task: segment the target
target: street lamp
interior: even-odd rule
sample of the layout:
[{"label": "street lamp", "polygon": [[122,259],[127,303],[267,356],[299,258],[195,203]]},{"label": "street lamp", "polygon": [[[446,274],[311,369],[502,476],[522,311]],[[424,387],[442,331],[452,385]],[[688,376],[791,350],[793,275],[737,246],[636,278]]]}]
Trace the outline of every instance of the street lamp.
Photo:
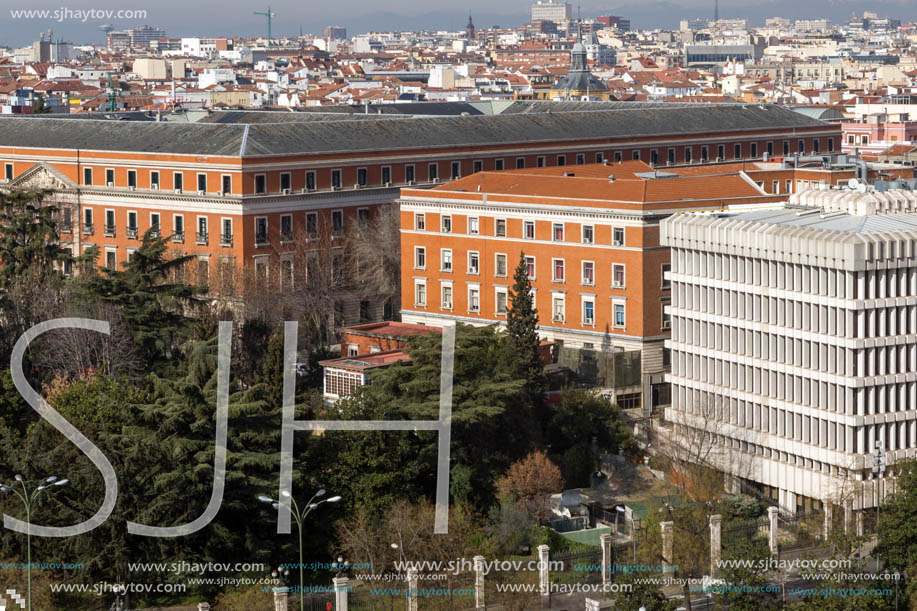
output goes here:
[{"label": "street lamp", "polygon": [[13,493],[23,502],[26,512],[27,536],[27,598],[29,611],[31,611],[31,522],[30,518],[32,505],[43,491],[67,485],[70,481],[66,479],[60,479],[56,476],[45,477],[38,486],[30,492],[22,475],[15,473],[14,478],[22,488],[21,493],[16,487],[16,483],[11,486],[0,485],[0,493]]},{"label": "street lamp", "polygon": [[265,495],[256,496],[260,502],[270,504],[275,509],[279,509],[282,505],[290,510],[297,524],[299,539],[299,567],[300,579],[299,590],[301,611],[304,611],[303,544],[303,522],[313,510],[323,503],[337,503],[342,499],[339,495],[315,502],[315,498],[324,496],[327,492],[323,489],[319,489],[309,500],[301,512],[297,503],[288,490],[282,490],[279,501]]}]

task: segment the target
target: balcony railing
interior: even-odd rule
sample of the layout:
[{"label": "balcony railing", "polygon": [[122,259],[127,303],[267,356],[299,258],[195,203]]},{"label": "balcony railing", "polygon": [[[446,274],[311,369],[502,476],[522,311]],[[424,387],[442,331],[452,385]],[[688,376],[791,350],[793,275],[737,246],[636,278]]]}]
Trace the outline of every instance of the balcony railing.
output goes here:
[{"label": "balcony railing", "polygon": [[107,237],[114,237],[116,233],[116,228],[114,224],[106,224],[104,227],[104,235]]},{"label": "balcony railing", "polygon": [[183,243],[184,241],[184,232],[182,231],[175,231],[172,235],[172,241],[176,243]]},{"label": "balcony railing", "polygon": [[82,229],[83,233],[86,234],[93,234],[94,232],[94,225],[91,223],[84,223]]},{"label": "balcony railing", "polygon": [[138,229],[135,227],[129,227],[127,228],[126,229],[126,234],[127,238],[132,239],[137,239],[138,235]]},{"label": "balcony railing", "polygon": [[73,233],[73,222],[66,222],[62,221],[58,223],[58,229],[59,233]]},{"label": "balcony railing", "polygon": [[232,246],[233,242],[233,237],[231,234],[227,234],[223,233],[220,238],[220,244],[223,246]]},{"label": "balcony railing", "polygon": [[256,245],[265,245],[268,243],[268,239],[266,234],[260,233],[255,235],[255,241]]},{"label": "balcony railing", "polygon": [[196,232],[196,243],[200,245],[208,245],[208,234],[205,230],[205,232]]}]

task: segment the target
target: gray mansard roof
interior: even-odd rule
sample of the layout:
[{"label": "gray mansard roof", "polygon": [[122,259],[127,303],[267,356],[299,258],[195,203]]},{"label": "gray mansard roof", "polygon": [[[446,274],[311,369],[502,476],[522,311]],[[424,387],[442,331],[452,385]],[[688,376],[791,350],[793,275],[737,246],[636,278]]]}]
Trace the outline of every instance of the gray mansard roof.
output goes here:
[{"label": "gray mansard roof", "polygon": [[253,156],[297,154],[319,154],[440,147],[472,147],[508,143],[528,143],[606,139],[737,132],[752,130],[828,127],[825,123],[777,106],[730,104],[691,105],[640,105],[631,108],[622,104],[595,110],[556,112],[520,112],[490,116],[447,116],[413,117],[396,120],[334,120],[243,123],[194,123],[93,120],[67,120],[52,118],[0,118],[0,146],[6,146],[206,155]]}]

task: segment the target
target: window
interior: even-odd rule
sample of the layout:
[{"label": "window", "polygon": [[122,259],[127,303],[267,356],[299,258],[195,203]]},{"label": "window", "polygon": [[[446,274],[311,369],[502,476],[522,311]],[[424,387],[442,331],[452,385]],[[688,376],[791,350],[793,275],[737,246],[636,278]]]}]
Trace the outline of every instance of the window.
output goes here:
[{"label": "window", "polygon": [[115,179],[115,173],[113,169],[106,169],[106,186],[113,186]]},{"label": "window", "polygon": [[527,269],[528,278],[531,280],[534,280],[536,276],[536,268],[535,257],[531,256],[526,256],[525,261]]},{"label": "window", "polygon": [[106,267],[111,270],[116,270],[116,251],[106,249]]},{"label": "window", "polygon": [[816,153],[820,152],[820,141],[818,138],[814,138],[816,139],[813,139],[813,146],[812,150],[815,154]]},{"label": "window", "polygon": [[673,164],[676,162],[676,152],[675,148],[668,148],[667,159],[668,163]]},{"label": "window", "polygon": [[559,155],[557,156],[556,165],[559,166],[565,166],[566,164],[566,156],[564,155]]},{"label": "window", "polygon": [[582,285],[593,286],[594,284],[594,262],[590,261],[582,261]]},{"label": "window", "polygon": [[535,223],[532,221],[524,221],[524,228],[523,237],[526,239],[535,239]]},{"label": "window", "polygon": [[358,168],[357,173],[357,184],[360,186],[367,186],[368,182],[368,173],[366,168]]},{"label": "window", "polygon": [[460,169],[460,162],[455,162],[455,161],[451,163],[451,179],[455,179],[459,178],[461,174]]},{"label": "window", "polygon": [[495,276],[500,277],[507,277],[507,255],[502,253],[497,253],[495,256]]},{"label": "window", "polygon": [[468,217],[468,234],[479,234],[479,221],[478,217]]},{"label": "window", "polygon": [[480,290],[477,288],[469,288],[469,311],[474,312],[480,312]]},{"label": "window", "polygon": [[[197,190],[203,192],[207,192],[207,178],[206,174],[197,174]],[[263,192],[262,190],[258,192]],[[257,178],[256,181],[257,183]]]},{"label": "window", "polygon": [[441,308],[451,310],[453,307],[452,290],[453,286],[445,284],[441,288]]},{"label": "window", "polygon": [[406,182],[410,183],[414,183],[415,179],[415,165],[406,165],[405,168],[405,178]]},{"label": "window", "polygon": [[420,306],[426,306],[426,284],[423,282],[415,282],[415,305]]},{"label": "window", "polygon": [[109,237],[114,237],[116,228],[115,225],[115,211],[110,209],[105,211],[105,225],[104,229],[105,235]]},{"label": "window", "polygon": [[316,173],[313,171],[307,171],[306,174],[306,190],[316,190]]},{"label": "window", "polygon": [[197,243],[206,245],[208,242],[208,221],[207,217],[203,216],[199,216],[197,220],[197,228],[196,237]]},{"label": "window", "polygon": [[383,166],[381,169],[381,178],[383,185],[390,185],[392,181],[391,174],[391,166]]},{"label": "window", "polygon": [[495,170],[500,171],[504,170],[504,159],[500,158],[502,159],[496,159],[495,162]]},{"label": "window", "polygon": [[766,151],[769,157],[774,155],[774,142],[772,141],[768,141],[766,145]]},{"label": "window", "polygon": [[414,217],[415,223],[415,230],[420,231],[425,230],[425,215],[422,213],[415,213]]},{"label": "window", "polygon": [[[13,179],[14,175],[14,169],[12,163],[5,163],[5,179],[9,181]],[[91,170],[90,175],[91,177]],[[88,169],[90,168],[85,168]]]},{"label": "window", "polygon": [[734,159],[738,159],[742,157],[742,143],[738,143],[734,145]]},{"label": "window", "polygon": [[684,153],[684,159],[685,163],[690,163],[692,160],[693,149],[690,147],[686,147]]},{"label": "window", "polygon": [[538,156],[536,159],[536,167],[545,167],[545,157],[543,156]]},{"label": "window", "polygon": [[231,246],[233,242],[233,236],[232,219],[224,218],[222,221],[221,244],[227,246]]},{"label": "window", "polygon": [[369,208],[362,207],[357,210],[358,217],[358,221],[361,227],[365,227],[368,226],[370,219],[370,212]]},{"label": "window", "polygon": [[441,215],[441,232],[446,233],[451,233],[452,229],[452,219],[450,215]]},{"label": "window", "polygon": [[834,139],[833,137],[829,137],[827,141],[827,151],[829,152],[833,152],[834,150]]},{"label": "window", "polygon": [[255,181],[254,186],[256,194],[262,194],[266,193],[266,174],[256,174],[255,177]]},{"label": "window", "polygon": [[256,245],[263,245],[268,243],[268,236],[267,232],[268,226],[268,221],[267,217],[255,217],[255,241]]},{"label": "window", "polygon": [[552,230],[552,241],[564,241],[564,225],[561,223],[554,223]]},{"label": "window", "polygon": [[614,326],[622,328],[625,326],[625,305],[622,303],[614,303],[613,307],[614,309]]},{"label": "window", "polygon": [[137,187],[137,174],[136,170],[128,170],[127,175],[127,181],[128,187],[135,188]]},{"label": "window", "polygon": [[331,184],[332,188],[340,188],[342,183],[341,174],[341,169],[335,169],[331,171]]},{"label": "window", "polygon": [[719,144],[721,145],[717,145],[717,160],[723,160],[725,157],[725,145]]},{"label": "window", "polygon": [[232,177],[229,175],[221,175],[221,190],[223,194],[230,194],[232,190]]},{"label": "window", "polygon": [[661,273],[662,277],[661,282],[661,288],[664,290],[669,290],[671,287],[671,282],[666,276],[671,270],[671,264],[662,264],[661,269]]},{"label": "window", "polygon": [[175,172],[173,175],[173,181],[174,189],[179,191],[183,190],[183,174],[179,172]]},{"label": "window", "polygon": [[[805,144],[804,140],[799,139],[801,140],[798,140],[798,151],[800,154],[804,153],[805,149]],[[863,138],[863,144],[867,144],[868,142],[868,137],[864,135]]]},{"label": "window", "polygon": [[425,247],[415,247],[414,264],[415,269],[425,269],[426,265],[425,252]]},{"label": "window", "polygon": [[133,211],[128,211],[127,215],[127,219],[126,234],[128,238],[137,238],[138,234],[138,219],[137,212]]},{"label": "window", "polygon": [[634,150],[632,153],[632,159],[635,160],[640,160],[640,151],[638,150]]},{"label": "window", "polygon": [[564,282],[564,259],[553,259],[553,278],[554,282]]},{"label": "window", "polygon": [[625,241],[625,235],[624,228],[616,227],[613,230],[613,245],[618,246],[623,246]]},{"label": "window", "polygon": [[590,299],[583,299],[583,325],[595,325],[595,307],[594,300]]},{"label": "window", "polygon": [[495,294],[495,306],[496,304],[495,313],[498,315],[502,315],[506,314],[507,310],[507,293],[505,289],[497,288]]},{"label": "window", "polygon": [[582,242],[585,244],[594,244],[594,227],[591,225],[582,225]]},{"label": "window", "polygon": [[158,237],[160,230],[160,213],[150,213],[150,228],[154,237]]},{"label": "window", "polygon": [[291,173],[287,172],[282,172],[280,175],[280,187],[282,192],[287,192],[291,190]]},{"label": "window", "polygon": [[709,147],[705,145],[701,147],[701,162],[705,162],[709,161]]},{"label": "window", "polygon": [[428,178],[431,182],[438,179],[438,164],[433,163],[428,165]]},{"label": "window", "polygon": [[359,355],[359,346],[356,344],[347,344],[347,356],[352,357]]},{"label": "window", "polygon": [[552,320],[556,322],[564,322],[565,306],[565,299],[561,296],[554,296],[552,301],[553,305],[552,310],[553,313]]},{"label": "window", "polygon": [[[785,155],[789,155],[790,153],[790,144],[788,140],[784,140],[783,143],[783,154]],[[850,144],[853,144],[853,139],[852,141],[853,136],[850,136]]]},{"label": "window", "polygon": [[525,168],[525,158],[523,157],[517,157],[516,160],[516,168],[519,169]]},{"label": "window", "polygon": [[477,173],[482,171],[483,169],[483,161],[481,160],[475,160],[473,163],[473,173]]},{"label": "window", "polygon": [[[86,185],[93,185],[93,179],[92,168],[84,168],[83,173],[83,183]],[[13,178],[10,175],[12,171],[12,165],[8,163],[8,179]]]},{"label": "window", "polygon": [[332,234],[334,237],[338,237],[342,234],[343,230],[344,217],[343,216],[343,210],[333,210],[331,215],[332,219]]},{"label": "window", "polygon": [[779,194],[780,192],[780,184],[779,180],[776,180],[772,181],[772,193],[775,194]]},{"label": "window", "polygon": [[506,219],[496,219],[495,224],[495,235],[498,237],[506,237]]},{"label": "window", "polygon": [[[152,189],[159,189],[160,185],[160,173],[157,171],[150,171],[150,183]],[[90,182],[91,180],[91,174],[90,176]]]},{"label": "window", "polygon": [[476,251],[469,251],[468,256],[468,274],[479,274],[479,253]]},{"label": "window", "polygon": [[654,165],[658,164],[659,158],[659,154],[657,149],[652,149],[650,155],[650,165]]},{"label": "window", "polygon": [[623,288],[625,285],[625,266],[622,264],[613,264],[612,283],[613,288]]},{"label": "window", "polygon": [[308,239],[316,239],[318,236],[318,218],[316,212],[307,212],[306,215],[306,230]]},{"label": "window", "polygon": [[451,272],[453,268],[452,263],[452,249],[441,249],[441,271],[447,272]]},{"label": "window", "polygon": [[754,142],[750,143],[750,156],[755,159],[758,155],[758,144],[757,142]]},{"label": "window", "polygon": [[280,216],[280,238],[282,242],[292,241],[293,237],[293,231],[292,214],[285,214]]},{"label": "window", "polygon": [[84,227],[83,229],[84,233],[93,233],[93,212],[91,208],[84,208]]},{"label": "window", "polygon": [[597,152],[595,155],[595,163],[603,163],[604,161],[604,154],[601,152]]},{"label": "window", "polygon": [[585,163],[585,154],[581,153],[580,153],[576,155],[576,164],[579,165],[584,165]]},{"label": "window", "polygon": [[663,300],[661,303],[662,318],[661,325],[661,329],[671,329],[671,316],[668,312],[667,309],[670,303],[668,300]]}]

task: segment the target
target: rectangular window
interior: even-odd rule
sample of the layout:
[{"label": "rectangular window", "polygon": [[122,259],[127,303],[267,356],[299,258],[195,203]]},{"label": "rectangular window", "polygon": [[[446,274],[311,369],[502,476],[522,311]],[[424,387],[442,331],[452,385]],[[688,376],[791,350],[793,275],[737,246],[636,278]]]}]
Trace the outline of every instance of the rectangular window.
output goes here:
[{"label": "rectangular window", "polygon": [[524,228],[523,237],[526,239],[535,239],[535,223],[532,221],[524,221]]},{"label": "rectangular window", "polygon": [[686,147],[684,152],[685,158],[684,156],[685,163],[690,163],[692,160],[693,149],[690,147]]},{"label": "rectangular window", "polygon": [[552,241],[564,241],[564,225],[561,223],[554,223],[552,229]]},{"label": "rectangular window", "polygon": [[534,280],[536,276],[536,264],[535,257],[531,256],[526,256],[525,259],[527,270],[528,277],[530,280]]},{"label": "rectangular window", "polygon": [[557,158],[556,165],[559,166],[565,166],[566,164],[566,156],[564,155],[558,155]]},{"label": "rectangular window", "polygon": [[701,162],[705,162],[709,161],[709,147],[705,145],[701,147]]},{"label": "rectangular window", "polygon": [[467,222],[468,226],[468,234],[479,234],[479,221],[478,217],[469,217]]},{"label": "rectangular window", "polygon": [[84,233],[93,233],[93,212],[91,208],[84,208],[84,227],[83,229]]},{"label": "rectangular window", "polygon": [[405,179],[407,183],[411,184],[415,182],[415,165],[407,165],[405,168]]},{"label": "rectangular window", "polygon": [[207,174],[197,174],[197,190],[203,192],[207,191]]},{"label": "rectangular window", "polygon": [[658,149],[652,149],[650,155],[650,165],[654,165],[658,164],[659,158],[659,156]]},{"label": "rectangular window", "polygon": [[[801,140],[798,140],[798,152],[801,154],[805,152],[805,144],[804,140],[799,139]],[[863,136],[863,144],[868,144],[868,138],[867,136]]]},{"label": "rectangular window", "polygon": [[594,262],[590,261],[582,261],[582,285],[593,286],[594,284]]},{"label": "rectangular window", "polygon": [[506,237],[506,219],[495,219],[495,235],[499,237]]},{"label": "rectangular window", "polygon": [[452,219],[450,215],[441,215],[441,232],[446,233],[452,233]]},{"label": "rectangular window", "polygon": [[441,271],[447,272],[451,272],[453,268],[452,263],[452,249],[441,249]]},{"label": "rectangular window", "polygon": [[461,174],[460,169],[460,162],[451,162],[451,176],[452,180],[460,178]]},{"label": "rectangular window", "polygon": [[316,212],[307,212],[306,215],[306,230],[308,239],[317,239],[318,235],[318,217]]},{"label": "rectangular window", "polygon": [[127,228],[129,235],[134,234],[130,237],[136,237],[138,228],[138,217],[137,212],[133,211],[129,211],[127,214]]},{"label": "rectangular window", "polygon": [[[157,171],[150,171],[150,183],[152,189],[159,189],[160,185],[160,173]],[[90,182],[91,180],[91,174],[90,176]]]},{"label": "rectangular window", "polygon": [[104,228],[106,236],[114,236],[116,227],[115,226],[115,211],[110,209],[105,211],[105,228]]},{"label": "rectangular window", "polygon": [[496,159],[495,162],[495,170],[500,171],[504,170],[504,159],[500,158],[502,159]]},{"label": "rectangular window", "polygon": [[666,311],[669,305],[669,301],[662,301],[661,304],[662,315],[661,328],[664,329],[671,329],[671,315]]},{"label": "rectangular window", "polygon": [[554,282],[564,282],[564,259],[553,259],[553,278]]},{"label": "rectangular window", "polygon": [[370,219],[370,212],[369,208],[362,207],[357,209],[358,217],[358,221],[361,227],[365,227],[369,225]]},{"label": "rectangular window", "polygon": [[604,155],[602,152],[598,152],[596,153],[595,154],[595,163],[603,163],[604,161]]},{"label": "rectangular window", "polygon": [[673,164],[676,162],[676,152],[675,148],[668,148],[667,159],[668,163]]},{"label": "rectangular window", "polygon": [[425,247],[415,247],[414,265],[415,269],[425,269],[426,265],[425,252]]},{"label": "rectangular window", "polygon": [[496,314],[501,315],[506,314],[507,310],[507,292],[502,289],[498,289],[495,294],[496,310]]},{"label": "rectangular window", "polygon": [[368,172],[366,168],[358,168],[357,173],[357,184],[360,186],[368,186]]},{"label": "rectangular window", "polygon": [[232,179],[231,175],[221,175],[221,190],[223,194],[230,194],[232,190]]},{"label": "rectangular window", "polygon": [[480,312],[480,292],[478,288],[469,288],[469,311],[474,312]]},{"label": "rectangular window", "polygon": [[750,143],[750,157],[752,158],[756,158],[758,154],[758,146],[757,142],[754,142]]},{"label": "rectangular window", "polygon": [[827,141],[827,151],[829,152],[833,152],[834,150],[834,139],[833,137],[829,137]]},{"label": "rectangular window", "polygon": [[174,189],[179,191],[183,190],[183,174],[180,172],[175,172],[173,175],[173,181]]},{"label": "rectangular window", "polygon": [[621,303],[615,303],[613,307],[614,307],[614,326],[622,328],[625,326],[625,305]]},{"label": "rectangular window", "polygon": [[415,286],[415,305],[422,306],[426,305],[426,283],[416,283]]},{"label": "rectangular window", "polygon": [[820,151],[820,141],[818,138],[814,138],[816,139],[813,139],[813,147],[812,149],[813,153],[819,153]]},{"label": "rectangular window", "polygon": [[724,160],[725,156],[725,145],[719,144],[721,145],[717,145],[717,160],[719,161]]},{"label": "rectangular window", "polygon": [[552,307],[553,314],[552,319],[556,322],[564,322],[565,306],[565,301],[563,297],[555,296],[552,301],[553,309]]},{"label": "rectangular window", "polygon": [[205,257],[201,257],[197,259],[196,278],[196,286],[205,286],[209,285],[209,259]]},{"label": "rectangular window", "polygon": [[341,169],[335,169],[331,171],[331,186],[334,188],[340,188],[342,183],[341,174]]},{"label": "rectangular window", "polygon": [[579,165],[584,165],[585,163],[585,154],[581,153],[580,153],[576,155],[576,164]]},{"label": "rectangular window", "polygon": [[442,291],[442,295],[441,308],[451,310],[453,306],[452,301],[452,285],[442,285],[441,289]]},{"label": "rectangular window", "polygon": [[480,269],[479,266],[479,253],[476,251],[469,251],[468,256],[468,274],[479,274]]},{"label": "rectangular window", "polygon": [[255,177],[255,181],[254,185],[256,194],[263,194],[267,192],[266,183],[266,174],[256,174]]},{"label": "rectangular window", "polygon": [[768,141],[766,145],[766,150],[769,157],[774,155],[774,142],[772,141]]},{"label": "rectangular window", "polygon": [[[93,185],[93,179],[92,168],[84,168],[83,175],[83,181],[84,185]],[[10,169],[10,174],[13,166],[9,165]],[[8,179],[12,177],[8,176]]]},{"label": "rectangular window", "polygon": [[[783,153],[785,156],[790,154],[790,144],[788,140],[784,140],[783,143]],[[850,138],[851,138],[850,143],[852,144],[853,143],[852,139],[852,135]]]},{"label": "rectangular window", "polygon": [[473,163],[473,173],[477,173],[482,171],[483,169],[483,161],[481,160],[475,160]]},{"label": "rectangular window", "polygon": [[738,143],[734,144],[734,158],[739,160],[742,156],[742,145],[741,143]]},{"label": "rectangular window", "polygon": [[595,325],[595,305],[593,300],[583,300],[583,325]]},{"label": "rectangular window", "polygon": [[116,270],[116,252],[111,250],[106,250],[106,267],[111,270]]},{"label": "rectangular window", "polygon": [[255,217],[255,241],[256,245],[263,245],[268,243],[268,221],[267,217]]},{"label": "rectangular window", "polygon": [[280,187],[282,192],[287,192],[291,190],[291,173],[287,172],[282,172],[280,175]]},{"label": "rectangular window", "polygon": [[433,163],[428,165],[428,180],[433,181],[438,179],[438,164]]},{"label": "rectangular window", "polygon": [[197,225],[196,240],[198,244],[202,244],[207,245],[209,237],[208,225],[208,221],[207,217],[203,216],[199,216],[197,220]]},{"label": "rectangular window", "polygon": [[516,160],[516,168],[519,169],[525,168],[525,158],[523,157],[517,157]]},{"label": "rectangular window", "polygon": [[415,213],[414,217],[415,225],[415,230],[420,231],[425,231],[425,215],[422,213]]},{"label": "rectangular window", "polygon": [[507,254],[497,253],[495,256],[495,276],[500,277],[507,277]]},{"label": "rectangular window", "polygon": [[160,213],[150,213],[150,228],[152,232],[153,237],[158,237],[160,230]]},{"label": "rectangular window", "polygon": [[114,186],[115,177],[115,173],[113,169],[106,169],[106,186]]},{"label": "rectangular window", "polygon": [[662,277],[661,282],[661,287],[663,290],[667,290],[671,289],[671,282],[666,276],[671,270],[671,264],[662,264],[661,269],[661,273]]},{"label": "rectangular window", "polygon": [[625,266],[622,264],[613,264],[612,285],[615,288],[623,288],[625,285]]},{"label": "rectangular window", "polygon": [[342,234],[344,221],[343,210],[333,210],[331,215],[332,219],[332,234],[334,237],[338,237]]},{"label": "rectangular window", "polygon": [[135,188],[137,187],[137,174],[136,170],[128,170],[127,175],[127,181],[128,187]]},{"label": "rectangular window", "polygon": [[640,160],[640,151],[638,150],[634,150],[632,153],[632,159],[635,160]]},{"label": "rectangular window", "polygon": [[536,159],[536,167],[545,167],[545,157],[543,156],[538,156]]},{"label": "rectangular window", "polygon": [[613,230],[613,246],[624,246],[625,240],[625,235],[624,228],[616,227]]},{"label": "rectangular window", "polygon": [[293,231],[292,214],[285,214],[280,216],[280,238],[282,242],[292,241],[293,237]]},{"label": "rectangular window", "polygon": [[224,218],[222,221],[221,245],[231,246],[233,242],[233,236],[232,219]]},{"label": "rectangular window", "polygon": [[316,173],[313,171],[307,171],[306,174],[306,190],[316,190]]},{"label": "rectangular window", "polygon": [[383,166],[381,169],[381,177],[383,185],[387,185],[391,184],[392,180],[391,175],[391,166]]},{"label": "rectangular window", "polygon": [[591,225],[582,225],[582,242],[585,244],[594,244],[594,227]]},{"label": "rectangular window", "polygon": [[[8,181],[13,179],[14,175],[14,169],[13,164],[9,163],[5,163],[5,179]],[[90,177],[91,175],[91,169],[90,171]],[[90,168],[85,168],[88,170]]]}]

